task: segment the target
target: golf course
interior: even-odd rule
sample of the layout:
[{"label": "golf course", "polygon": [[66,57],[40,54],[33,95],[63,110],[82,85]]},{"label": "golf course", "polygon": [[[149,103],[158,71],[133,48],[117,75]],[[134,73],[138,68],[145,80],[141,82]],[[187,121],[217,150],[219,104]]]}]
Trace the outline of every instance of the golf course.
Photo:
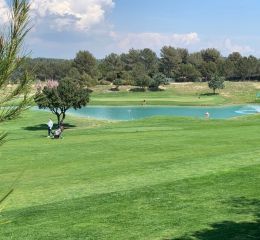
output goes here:
[{"label": "golf course", "polygon": [[256,24],[259,20],[260,1],[225,0],[211,1],[165,1],[80,0],[0,0],[0,240],[260,240],[260,53],[259,36]]},{"label": "golf course", "polygon": [[216,106],[232,104],[238,104],[255,103],[256,99],[256,95],[260,90],[260,83],[256,82],[227,82],[225,84],[225,88],[219,91],[218,94],[212,94],[212,92],[209,88],[207,82],[189,83],[173,83],[169,85],[165,85],[160,91],[154,91],[136,92],[132,91],[133,87],[129,86],[124,86],[120,87],[120,91],[116,92],[110,91],[111,86],[96,86],[92,89],[95,91],[91,94],[90,105],[99,105],[120,106],[124,105],[128,106],[135,105],[141,105],[145,99],[146,101],[146,105],[163,105],[186,106]]},{"label": "golf course", "polygon": [[0,214],[0,235],[3,240],[15,239],[19,240],[74,239],[168,239],[172,240],[205,239],[219,240],[240,239],[259,239],[260,231],[260,202],[259,198],[260,190],[260,150],[259,146],[260,138],[259,126],[260,116],[256,115],[225,120],[201,120],[193,118],[173,117],[154,117],[136,121],[112,122],[68,116],[65,123],[64,138],[56,140],[47,138],[46,122],[52,115],[47,112],[28,110],[18,119],[1,124],[1,130],[7,130],[9,134],[6,142],[1,148],[0,174],[1,178],[0,192],[4,194],[13,189],[13,191],[1,205]]}]

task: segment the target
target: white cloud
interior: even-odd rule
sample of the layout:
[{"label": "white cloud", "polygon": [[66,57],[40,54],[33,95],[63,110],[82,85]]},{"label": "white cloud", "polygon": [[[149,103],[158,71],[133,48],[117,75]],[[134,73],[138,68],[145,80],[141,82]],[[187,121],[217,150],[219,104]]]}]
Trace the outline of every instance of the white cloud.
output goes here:
[{"label": "white cloud", "polygon": [[152,33],[154,32],[148,33],[130,33],[125,35],[123,34],[118,34],[114,32],[111,32],[110,35],[117,43],[117,45],[122,51],[126,51],[132,48],[140,49],[145,48],[150,48],[156,50],[160,49],[162,46],[167,45],[171,45],[177,47],[188,47],[188,46],[199,42],[200,40],[198,34],[194,32],[193,33],[183,34],[172,34]]},{"label": "white cloud", "polygon": [[240,52],[242,54],[248,54],[254,52],[254,51],[250,46],[246,45],[243,46],[243,45],[236,44],[231,41],[232,40],[228,38],[224,40],[223,48],[224,48],[223,50],[228,53],[236,52]]},{"label": "white cloud", "polygon": [[7,23],[9,19],[9,9],[5,1],[6,0],[0,0],[0,25],[3,24]]},{"label": "white cloud", "polygon": [[[31,7],[31,11],[32,19],[36,28],[43,25],[48,27],[56,31],[62,31],[66,30],[71,31],[87,31],[97,24],[101,23],[105,18],[106,12],[114,7],[114,0],[32,0]],[[7,0],[0,0],[0,24],[8,22],[9,16],[8,11]]]},{"label": "white cloud", "polygon": [[43,21],[45,22],[49,22],[51,28],[60,31],[67,30],[82,31],[86,31],[95,25],[103,21],[105,17],[107,11],[114,7],[114,3],[113,0],[33,0],[31,6],[33,18],[39,22]]}]

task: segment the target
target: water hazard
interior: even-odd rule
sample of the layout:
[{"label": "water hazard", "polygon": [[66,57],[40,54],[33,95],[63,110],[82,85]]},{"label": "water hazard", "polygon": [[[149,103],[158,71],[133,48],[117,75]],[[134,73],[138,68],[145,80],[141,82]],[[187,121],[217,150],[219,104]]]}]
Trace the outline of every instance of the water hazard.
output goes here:
[{"label": "water hazard", "polygon": [[111,120],[131,120],[140,119],[153,116],[183,116],[201,118],[205,118],[205,113],[209,113],[210,118],[217,119],[224,119],[246,115],[251,114],[255,114],[260,112],[260,105],[242,105],[238,106],[233,106],[211,107],[193,107],[163,106],[124,106],[120,107],[108,106],[90,106],[77,110],[70,110],[69,113],[74,115],[83,116],[91,118]]}]

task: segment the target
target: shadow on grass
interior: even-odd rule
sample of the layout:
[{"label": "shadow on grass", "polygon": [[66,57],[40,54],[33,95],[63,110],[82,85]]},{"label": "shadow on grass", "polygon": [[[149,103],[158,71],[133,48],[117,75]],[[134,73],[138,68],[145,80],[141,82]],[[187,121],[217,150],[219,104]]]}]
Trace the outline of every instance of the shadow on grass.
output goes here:
[{"label": "shadow on grass", "polygon": [[[29,131],[41,131],[46,130],[47,132],[47,124],[39,124],[37,125],[25,127],[22,129]],[[65,129],[74,128],[77,126],[72,124],[66,123],[63,124],[63,125]],[[54,124],[53,129],[57,129],[58,127],[58,125],[56,124]]]},{"label": "shadow on grass", "polygon": [[111,88],[109,90],[113,92],[117,92],[121,90],[120,89],[116,87]]},{"label": "shadow on grass", "polygon": [[202,93],[198,96],[215,96],[219,95],[219,93]]},{"label": "shadow on grass", "polygon": [[151,87],[147,89],[150,91],[153,92],[157,92],[166,91],[164,89],[160,88]]},{"label": "shadow on grass", "polygon": [[133,92],[146,92],[146,89],[144,88],[132,88],[128,91]]},{"label": "shadow on grass", "polygon": [[240,198],[232,201],[233,210],[237,213],[240,214],[244,213],[245,214],[251,213],[255,217],[255,221],[247,222],[241,222],[225,221],[217,223],[210,225],[209,229],[207,229],[193,233],[194,234],[184,236],[179,238],[170,238],[167,240],[196,240],[194,239],[201,240],[251,240],[255,239],[260,240],[260,202],[258,199],[248,200],[244,198]]}]

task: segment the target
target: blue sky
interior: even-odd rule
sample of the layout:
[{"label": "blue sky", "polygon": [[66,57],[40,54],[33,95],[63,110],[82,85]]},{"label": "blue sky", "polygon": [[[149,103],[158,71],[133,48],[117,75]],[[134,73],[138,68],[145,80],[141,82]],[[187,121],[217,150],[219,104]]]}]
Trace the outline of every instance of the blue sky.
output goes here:
[{"label": "blue sky", "polygon": [[[260,30],[257,25],[260,21],[260,0],[254,0],[45,0],[33,0],[32,7],[32,20],[34,27],[27,40],[26,48],[32,51],[32,57],[73,58],[78,50],[89,50],[99,59],[112,52],[120,53],[126,52],[131,48],[151,48],[159,54],[161,46],[168,45],[187,48],[192,52],[205,48],[214,47],[220,50],[224,56],[234,51],[238,51],[245,55],[255,55],[260,57]],[[0,0],[0,20],[6,21],[3,12],[6,8],[6,0]]]}]

